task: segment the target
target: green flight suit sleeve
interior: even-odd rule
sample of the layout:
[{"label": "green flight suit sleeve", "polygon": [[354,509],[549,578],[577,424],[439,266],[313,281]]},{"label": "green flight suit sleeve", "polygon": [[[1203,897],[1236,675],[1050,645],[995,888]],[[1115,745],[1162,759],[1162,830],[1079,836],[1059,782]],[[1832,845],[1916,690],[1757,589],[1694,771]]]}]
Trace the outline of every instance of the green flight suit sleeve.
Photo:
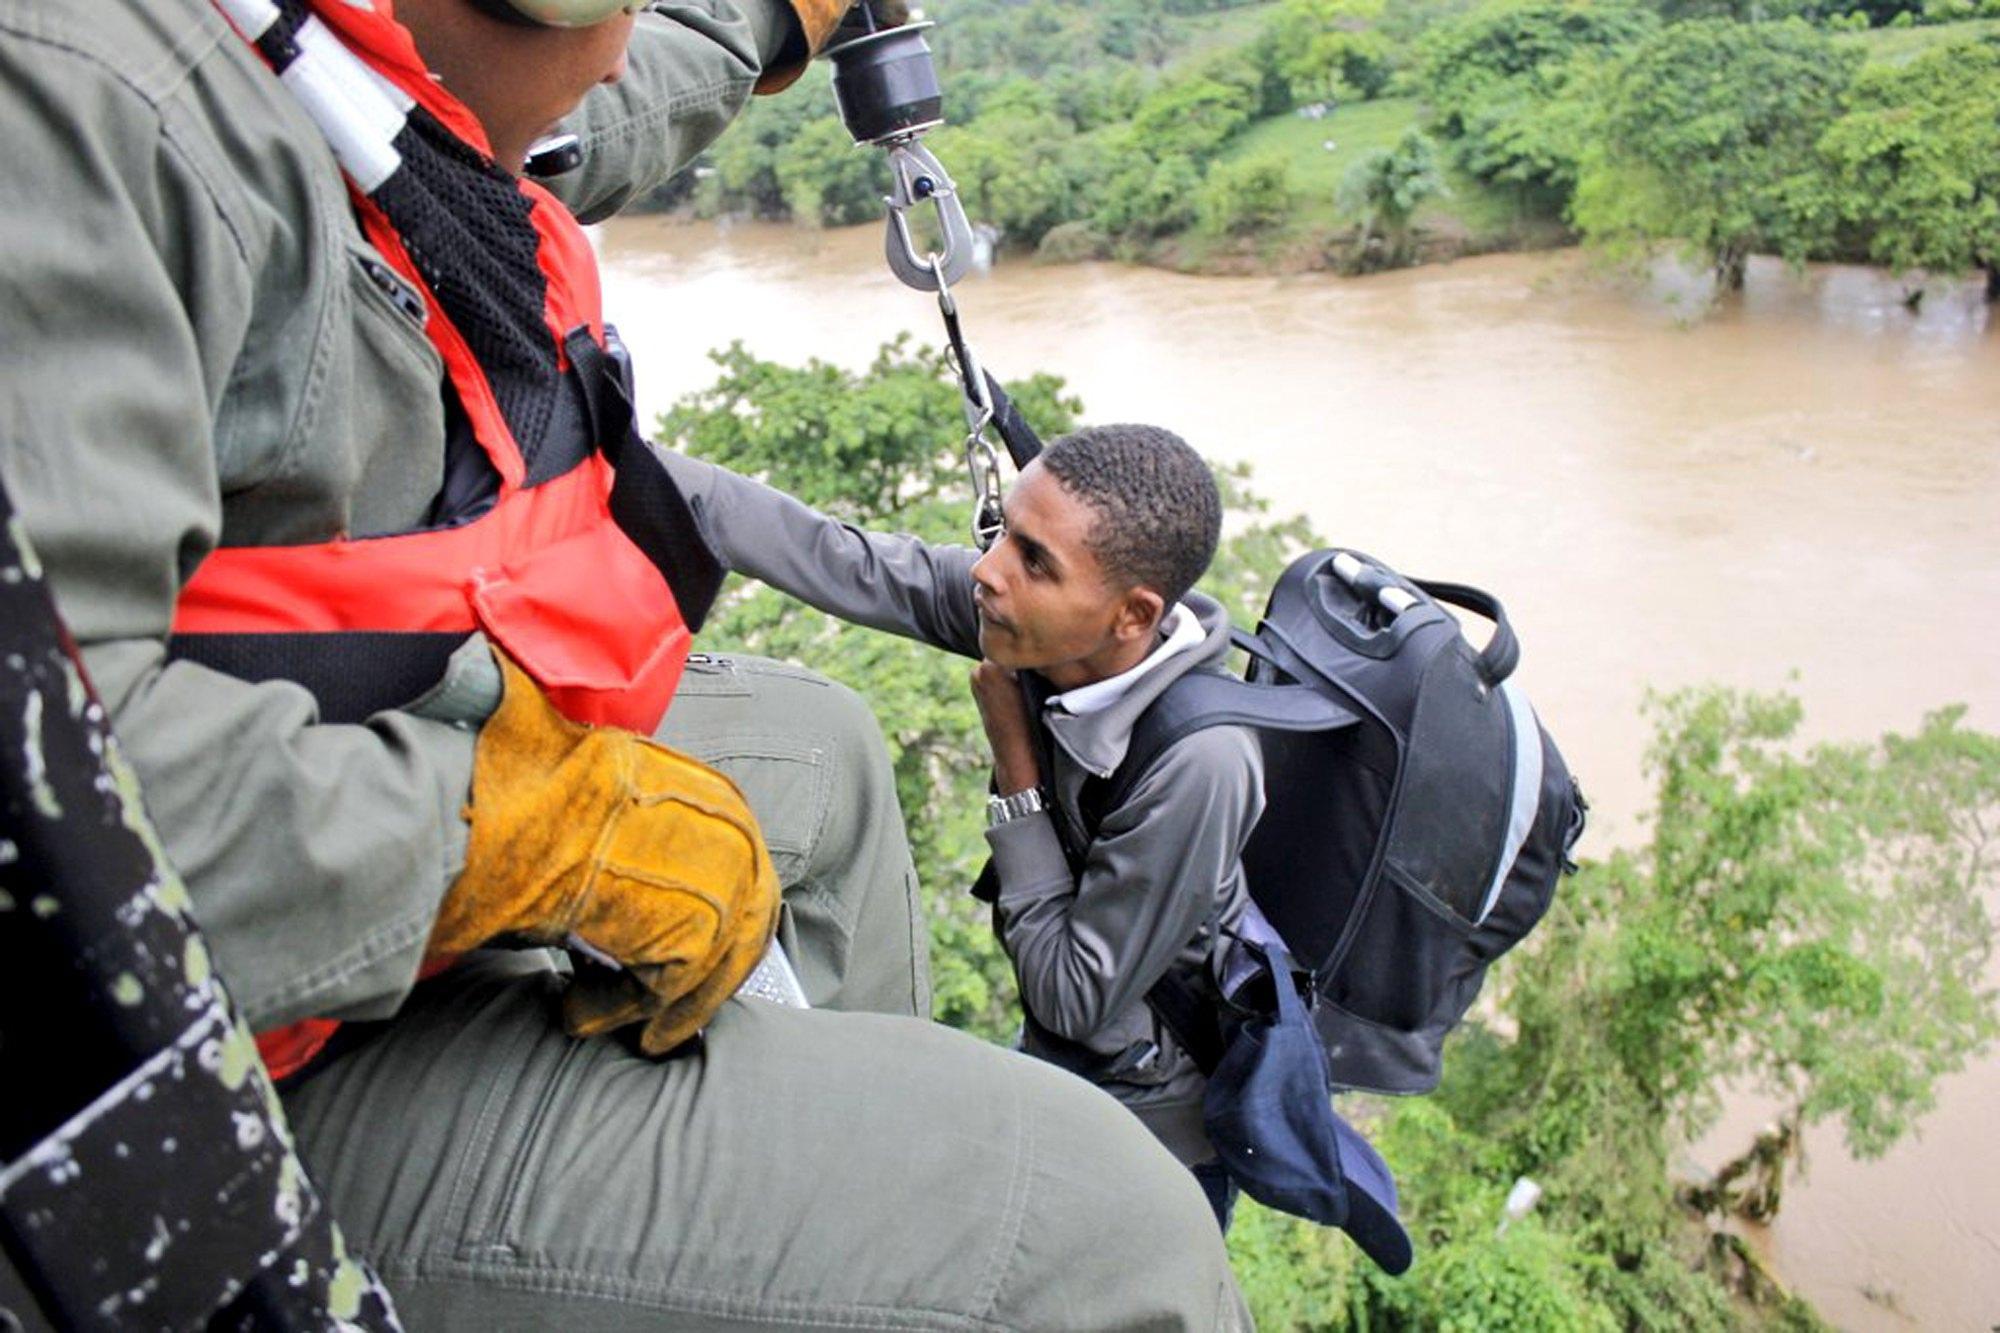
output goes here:
[{"label": "green flight suit sleeve", "polygon": [[659,186],[711,144],[747,102],[760,75],[775,63],[791,58],[803,40],[788,0],[682,0],[657,4],[639,17],[633,32],[625,75],[616,83],[595,88],[564,127],[580,137],[584,163],[576,170],[547,184],[585,222],[599,221]]},{"label": "green flight suit sleeve", "polygon": [[968,657],[980,656],[971,570],[979,555],[969,548],[927,543],[913,536],[872,532],[838,521],[769,486],[668,448],[656,450],[687,498],[712,546],[728,568],[763,582],[840,619],[909,638]]},{"label": "green flight suit sleeve", "polygon": [[[281,91],[206,5],[74,6],[43,0],[0,0],[0,118],[13,199],[0,213],[0,468],[172,859],[186,879],[220,969],[252,1025],[262,1029],[311,1014],[378,1016],[393,1010],[411,984],[438,902],[463,860],[473,734],[445,723],[388,713],[366,726],[317,726],[313,701],[293,684],[254,685],[186,664],[167,665],[165,645],[181,585],[219,538],[226,476],[281,487],[300,462],[283,450],[313,435],[221,442],[216,417],[225,400],[257,392],[243,375],[256,311],[307,307],[302,291],[280,290],[318,232],[300,154],[284,158]],[[326,323],[303,330],[312,345],[349,337],[350,305],[332,302]],[[215,107],[234,98],[243,118],[221,134]],[[271,207],[277,181],[294,191],[295,218]]]}]

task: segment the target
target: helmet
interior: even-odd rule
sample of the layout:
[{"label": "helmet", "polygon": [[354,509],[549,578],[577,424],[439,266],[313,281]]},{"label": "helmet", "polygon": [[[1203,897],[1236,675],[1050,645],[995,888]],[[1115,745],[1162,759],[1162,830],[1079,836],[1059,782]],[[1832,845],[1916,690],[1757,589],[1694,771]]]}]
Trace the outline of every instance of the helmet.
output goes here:
[{"label": "helmet", "polygon": [[559,27],[588,27],[604,21],[621,12],[637,12],[647,7],[646,0],[472,0],[476,7],[496,18],[528,25]]}]

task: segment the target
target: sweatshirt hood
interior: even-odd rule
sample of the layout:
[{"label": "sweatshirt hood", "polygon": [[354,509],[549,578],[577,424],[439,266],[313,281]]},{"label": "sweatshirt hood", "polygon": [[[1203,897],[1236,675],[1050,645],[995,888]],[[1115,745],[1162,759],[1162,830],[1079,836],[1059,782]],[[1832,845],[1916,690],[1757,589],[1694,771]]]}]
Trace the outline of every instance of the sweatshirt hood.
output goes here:
[{"label": "sweatshirt hood", "polygon": [[1133,730],[1145,710],[1176,680],[1189,671],[1222,664],[1230,647],[1230,623],[1226,612],[1213,598],[1191,591],[1182,600],[1204,631],[1203,641],[1194,651],[1182,653],[1136,680],[1122,696],[1100,711],[1077,715],[1050,705],[1045,683],[1036,693],[1041,722],[1054,743],[1087,772],[1106,778],[1122,763],[1129,748]]}]

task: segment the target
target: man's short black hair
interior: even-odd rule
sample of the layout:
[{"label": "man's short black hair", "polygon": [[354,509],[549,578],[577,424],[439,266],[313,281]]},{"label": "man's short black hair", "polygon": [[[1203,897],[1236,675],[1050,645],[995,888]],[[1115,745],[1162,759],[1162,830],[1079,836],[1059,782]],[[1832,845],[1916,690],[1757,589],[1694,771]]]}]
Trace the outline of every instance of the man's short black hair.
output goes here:
[{"label": "man's short black hair", "polygon": [[1181,599],[1208,568],[1218,546],[1222,504],[1214,477],[1204,460],[1178,435],[1157,427],[1138,424],[1113,424],[1082,429],[1052,442],[1039,458],[1067,493],[1097,509],[1100,519],[1089,545],[1111,579],[1148,587],[1162,595],[1169,608]]}]

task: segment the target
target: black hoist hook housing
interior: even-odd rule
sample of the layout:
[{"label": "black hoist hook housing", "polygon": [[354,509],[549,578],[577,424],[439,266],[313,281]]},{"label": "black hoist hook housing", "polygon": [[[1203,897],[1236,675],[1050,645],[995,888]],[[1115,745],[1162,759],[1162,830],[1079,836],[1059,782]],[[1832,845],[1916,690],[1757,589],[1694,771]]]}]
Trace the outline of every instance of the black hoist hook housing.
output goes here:
[{"label": "black hoist hook housing", "polygon": [[[871,31],[833,47],[825,55],[834,65],[833,85],[842,121],[857,144],[885,144],[920,134],[943,123],[943,100],[937,72],[924,32],[935,25],[923,22]],[[874,29],[872,12],[865,14],[870,29]]]}]

